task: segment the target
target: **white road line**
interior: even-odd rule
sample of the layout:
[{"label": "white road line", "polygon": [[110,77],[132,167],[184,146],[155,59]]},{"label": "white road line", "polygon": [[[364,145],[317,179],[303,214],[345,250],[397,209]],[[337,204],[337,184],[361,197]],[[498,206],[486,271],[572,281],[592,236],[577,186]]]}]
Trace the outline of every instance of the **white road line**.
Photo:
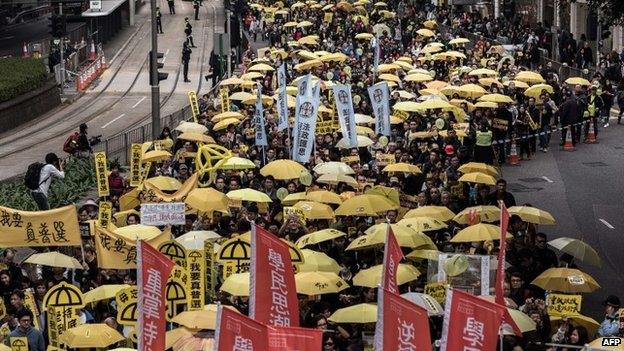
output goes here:
[{"label": "white road line", "polygon": [[164,56],[168,55],[168,54],[170,50],[171,49],[167,49],[167,50],[164,55]]},{"label": "white road line", "polygon": [[603,223],[604,225],[610,229],[615,229],[613,225],[612,225],[608,222],[605,220],[601,218],[599,218],[599,221]]},{"label": "white road line", "polygon": [[542,180],[543,179],[549,183],[553,183],[553,181],[547,177],[546,176],[542,176]]},{"label": "white road line", "polygon": [[100,128],[104,129],[105,128],[116,121],[125,116],[125,114],[122,114],[112,120],[105,124]]},{"label": "white road line", "polygon": [[146,99],[145,95],[143,98],[142,98],[136,103],[132,106],[133,109],[139,105],[140,103]]}]

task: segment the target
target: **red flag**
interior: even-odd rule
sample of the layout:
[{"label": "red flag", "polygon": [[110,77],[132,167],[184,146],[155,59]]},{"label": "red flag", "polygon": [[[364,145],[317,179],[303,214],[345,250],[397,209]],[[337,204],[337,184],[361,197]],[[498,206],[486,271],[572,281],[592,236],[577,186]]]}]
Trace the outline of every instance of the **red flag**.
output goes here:
[{"label": "red flag", "polygon": [[390,225],[388,225],[388,228],[386,244],[384,250],[382,277],[382,286],[392,292],[398,294],[399,292],[397,281],[397,272],[399,263],[404,257],[402,250],[398,243]]},{"label": "red flag", "polygon": [[165,349],[165,334],[166,330],[165,309],[165,293],[166,283],[175,263],[142,240],[138,241],[137,260],[137,275],[138,295],[137,308],[139,312],[138,321],[138,350],[143,351],[157,351]]},{"label": "red flag", "polygon": [[449,289],[447,293],[446,304],[443,326],[440,351],[492,350],[496,349],[497,340],[503,316],[505,312],[505,307],[500,305],[477,297],[471,294],[455,289]]},{"label": "red flag", "polygon": [[254,225],[252,229],[251,242],[252,247],[250,277],[249,316],[258,322],[272,326],[299,326],[299,309],[294,277],[294,273],[288,245],[259,226]]},{"label": "red flag", "polygon": [[504,202],[500,201],[500,241],[498,257],[496,277],[495,292],[495,302],[503,306],[507,306],[504,299],[505,266],[506,254],[506,235],[508,227],[509,219],[509,214],[505,206]]},{"label": "red flag", "polygon": [[471,209],[468,214],[469,220],[469,226],[479,223],[479,216],[475,209]]},{"label": "red flag", "polygon": [[378,294],[378,310],[382,311],[381,315],[377,322],[375,338],[375,350],[382,351],[411,350],[428,351],[432,350],[428,315],[427,310],[419,306],[384,288],[380,288]]},{"label": "red flag", "polygon": [[270,351],[290,351],[294,350],[303,351],[315,351],[322,350],[323,344],[323,331],[319,329],[302,328],[294,327],[269,327],[268,334]]},{"label": "red flag", "polygon": [[248,350],[252,351],[269,350],[268,341],[268,327],[250,318],[229,309],[220,306],[217,313],[217,319],[216,323],[217,327],[215,335],[215,344],[217,347],[216,351]]}]

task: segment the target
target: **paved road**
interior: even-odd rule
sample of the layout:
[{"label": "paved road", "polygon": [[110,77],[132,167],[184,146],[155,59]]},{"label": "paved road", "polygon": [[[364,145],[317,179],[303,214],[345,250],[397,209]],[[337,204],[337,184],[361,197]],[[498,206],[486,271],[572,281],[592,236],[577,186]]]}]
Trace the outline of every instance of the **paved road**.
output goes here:
[{"label": "paved road", "polygon": [[47,17],[35,22],[26,23],[5,29],[0,29],[0,56],[6,56],[10,55],[15,56],[21,56],[22,48],[23,43],[36,41],[50,37]]},{"label": "paved road", "polygon": [[[12,177],[23,173],[28,164],[42,159],[47,152],[56,152],[62,155],[62,145],[71,131],[76,130],[78,125],[83,122],[88,123],[90,135],[101,135],[105,138],[115,135],[147,121],[150,111],[150,89],[147,71],[147,56],[150,46],[149,6],[144,6],[138,16],[136,34],[130,37],[127,42],[115,56],[108,58],[110,67],[102,76],[98,83],[71,105],[59,107],[21,129],[0,135],[0,180]],[[161,111],[161,117],[174,112],[188,105],[187,91],[206,92],[210,87],[210,83],[202,79],[208,71],[208,59],[213,43],[213,31],[224,23],[222,3],[216,0],[205,1],[200,13],[200,21],[194,21],[192,3],[181,1],[176,4],[176,15],[170,15],[163,10],[163,26],[164,34],[159,35],[159,51],[165,53],[163,72],[169,73],[168,79],[160,82],[161,102],[166,101]],[[184,16],[190,16],[197,48],[193,50],[189,72],[190,83],[183,83],[181,68],[181,50],[184,38]],[[166,9],[166,2],[162,0],[161,9]]]},{"label": "paved road", "polygon": [[604,261],[601,269],[577,262],[580,269],[592,275],[603,288],[584,297],[582,308],[584,313],[588,314],[600,322],[604,318],[601,302],[608,294],[614,294],[624,298],[624,273],[621,268],[624,264],[624,138],[624,125],[616,125],[613,119],[610,127],[605,129],[601,128],[598,135],[599,143],[592,145],[579,144],[574,152],[559,151],[556,145],[557,140],[551,140],[551,152],[546,154],[540,153],[533,160],[523,162],[517,167],[509,166],[503,168],[503,176],[508,180],[510,190],[514,192],[518,204],[528,203],[553,213],[558,223],[554,226],[541,226],[539,230],[547,233],[549,240],[564,236],[582,239],[596,249]]}]

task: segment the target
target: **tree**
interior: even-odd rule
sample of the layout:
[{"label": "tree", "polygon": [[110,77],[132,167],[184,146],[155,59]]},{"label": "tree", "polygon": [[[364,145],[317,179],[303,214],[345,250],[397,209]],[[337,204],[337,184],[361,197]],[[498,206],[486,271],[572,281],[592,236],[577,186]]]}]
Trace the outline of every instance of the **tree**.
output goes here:
[{"label": "tree", "polygon": [[[600,17],[600,23],[608,26],[615,25],[624,25],[624,1],[620,0],[587,0],[590,9],[594,11],[599,11]],[[557,0],[555,6],[558,6],[557,2],[562,3],[574,3],[578,1],[574,0]]]}]

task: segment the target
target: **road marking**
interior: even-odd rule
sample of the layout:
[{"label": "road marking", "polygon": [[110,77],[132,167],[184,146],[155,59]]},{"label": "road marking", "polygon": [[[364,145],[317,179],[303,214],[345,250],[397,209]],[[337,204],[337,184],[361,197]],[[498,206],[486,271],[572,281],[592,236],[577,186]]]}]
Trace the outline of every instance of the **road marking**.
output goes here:
[{"label": "road marking", "polygon": [[132,106],[133,109],[139,105],[140,103],[146,99],[145,95],[143,98],[142,98],[136,103]]},{"label": "road marking", "polygon": [[122,114],[112,120],[105,124],[100,128],[104,129],[105,128],[116,121],[125,116],[125,114]]},{"label": "road marking", "polygon": [[542,176],[542,180],[543,179],[549,183],[553,183],[553,181],[547,177],[546,176]]},{"label": "road marking", "polygon": [[170,50],[171,49],[167,49],[167,50],[164,55],[165,56],[167,56]]},{"label": "road marking", "polygon": [[604,225],[610,229],[615,229],[614,226],[610,224],[610,223],[605,220],[601,218],[598,220],[604,224]]}]

